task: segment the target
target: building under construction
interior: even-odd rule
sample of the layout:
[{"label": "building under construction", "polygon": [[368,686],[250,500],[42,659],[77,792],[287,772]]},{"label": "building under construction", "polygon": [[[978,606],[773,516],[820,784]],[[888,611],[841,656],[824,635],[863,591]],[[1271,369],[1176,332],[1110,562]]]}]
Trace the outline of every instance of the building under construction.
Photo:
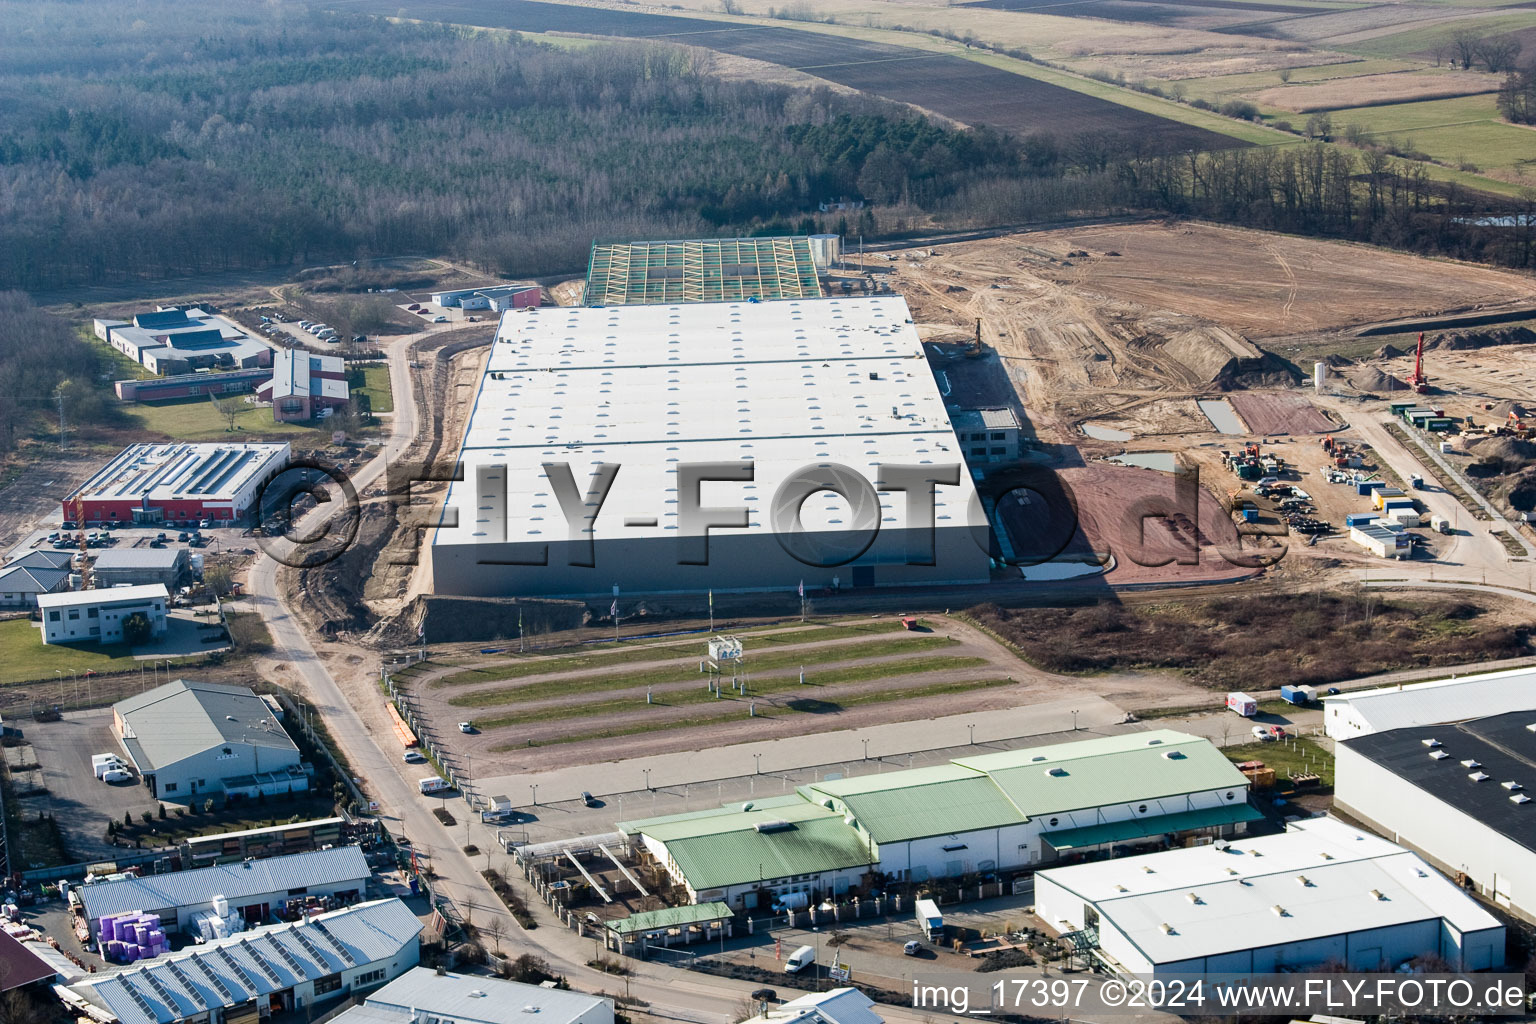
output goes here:
[{"label": "building under construction", "polygon": [[820,298],[823,294],[818,275],[819,267],[809,237],[714,239],[593,244],[583,302],[588,306],[667,304],[760,300]]}]

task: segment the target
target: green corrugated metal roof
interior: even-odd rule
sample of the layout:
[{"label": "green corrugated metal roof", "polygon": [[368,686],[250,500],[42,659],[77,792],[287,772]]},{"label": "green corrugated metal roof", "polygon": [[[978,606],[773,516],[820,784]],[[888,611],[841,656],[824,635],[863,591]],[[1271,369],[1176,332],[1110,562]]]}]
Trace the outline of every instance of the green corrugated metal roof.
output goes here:
[{"label": "green corrugated metal roof", "polygon": [[1155,730],[958,759],[954,763],[988,773],[1022,814],[1033,817],[1056,812],[1153,799],[1226,786],[1245,788],[1246,778],[1206,739],[1168,730]]},{"label": "green corrugated metal roof", "polygon": [[[666,844],[668,852],[695,891],[760,879],[769,879],[841,869],[872,863],[871,852],[857,830],[846,824],[841,814],[801,800],[795,804],[755,808],[745,812],[728,807],[700,815],[672,816],[665,820],[626,822],[626,831],[639,832]],[[774,821],[787,821],[790,827],[758,833],[756,824]]]},{"label": "green corrugated metal roof", "polygon": [[1060,830],[1042,833],[1042,837],[1058,850],[1076,849],[1104,844],[1142,839],[1151,836],[1200,828],[1213,827],[1260,819],[1263,815],[1246,803],[1227,805]]},{"label": "green corrugated metal roof", "polygon": [[815,800],[831,798],[847,809],[878,843],[891,842],[991,828],[1026,820],[987,775],[955,763],[888,774],[822,783],[804,789],[807,798]]},{"label": "green corrugated metal roof", "polygon": [[680,927],[692,924],[725,920],[734,917],[731,909],[722,901],[709,903],[667,908],[630,915],[626,918],[606,922],[606,928],[622,935]]}]

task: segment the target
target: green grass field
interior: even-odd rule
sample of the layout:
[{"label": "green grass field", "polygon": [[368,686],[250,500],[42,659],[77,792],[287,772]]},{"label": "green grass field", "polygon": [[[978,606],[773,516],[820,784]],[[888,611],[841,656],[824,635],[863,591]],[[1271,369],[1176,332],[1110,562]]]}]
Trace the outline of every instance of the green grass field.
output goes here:
[{"label": "green grass field", "polygon": [[1536,11],[1524,10],[1506,14],[1442,21],[1392,34],[1334,44],[1333,48],[1367,56],[1380,57],[1403,57],[1428,51],[1431,47],[1450,39],[1460,30],[1469,29],[1484,37],[1536,25]]},{"label": "green grass field", "polygon": [[368,395],[371,403],[371,411],[376,414],[392,412],[394,407],[389,369],[387,365],[363,367],[365,384],[361,391]]},{"label": "green grass field", "polygon": [[1536,132],[1500,120],[1494,96],[1485,94],[1445,99],[1338,110],[1331,113],[1336,132],[1351,124],[1362,126],[1373,139],[1391,135],[1400,142],[1454,167],[1470,161],[1481,172],[1521,173],[1536,160]]},{"label": "green grass field", "polygon": [[123,413],[136,427],[146,433],[163,435],[177,440],[200,441],[231,440],[258,440],[268,437],[284,438],[309,437],[318,440],[328,440],[329,430],[321,420],[319,427],[301,423],[274,422],[270,407],[260,407],[240,401],[244,396],[234,396],[241,406],[236,416],[233,436],[228,429],[228,421],[206,397],[154,403],[140,403],[123,406]]},{"label": "green grass field", "polygon": [[[821,703],[814,693],[821,687],[933,672],[980,667],[987,664],[986,659],[978,657],[960,658],[938,655],[875,663],[819,672],[802,687],[796,675],[788,675],[770,680],[754,680],[749,683],[747,697],[718,698],[702,687],[661,694],[650,704],[639,694],[600,701],[564,705],[523,712],[513,712],[474,721],[478,729],[485,731],[519,725],[637,711],[649,707],[674,707],[716,703],[726,699],[742,700],[796,692],[804,694],[807,701]],[[616,680],[605,680],[610,688]],[[496,704],[507,703],[503,696]]]},{"label": "green grass field", "polygon": [[130,648],[123,644],[103,645],[44,645],[39,627],[28,620],[17,619],[0,622],[0,685],[28,681],[52,679],[57,671],[69,680],[75,673],[95,672],[100,673],[138,669],[138,662],[131,657]]},{"label": "green grass field", "polygon": [[[696,685],[703,679],[694,666],[668,667],[645,672],[629,672],[567,678],[528,685],[479,691],[452,698],[449,703],[458,707],[495,707],[518,701],[527,701],[580,693],[599,693],[621,688],[632,689],[641,686],[661,686],[690,682]],[[848,680],[836,678],[843,670],[821,671],[817,666],[861,659],[901,654],[913,655],[935,651],[958,643],[945,637],[925,637],[910,641],[878,641],[870,643],[783,652],[748,659],[748,678],[753,681],[752,689],[758,689],[765,672],[789,670],[780,680],[794,678],[798,686],[798,667],[807,667],[808,684],[822,685]],[[884,663],[895,667],[905,661]]]},{"label": "green grass field", "polygon": [[1308,772],[1319,775],[1325,785],[1332,785],[1334,778],[1334,757],[1309,738],[1294,737],[1282,741],[1249,743],[1221,748],[1224,755],[1234,763],[1252,760],[1262,761],[1276,772],[1277,779],[1288,779],[1299,773]]},{"label": "green grass field", "polygon": [[[671,644],[593,652],[587,647],[565,655],[536,654],[523,656],[510,655],[506,663],[471,669],[442,677],[431,684],[434,689],[513,679],[540,674],[604,668],[642,661],[668,660],[689,656],[704,657],[705,641],[701,636]],[[875,636],[901,630],[901,625],[886,618],[866,623],[817,625],[774,633],[767,630],[785,630],[786,624],[731,630],[733,635],[751,639],[747,655],[756,647],[798,645],[862,636]],[[395,674],[397,680],[406,681],[428,669],[419,664]]]},{"label": "green grass field", "polygon": [[[901,701],[968,692],[1011,684],[1009,679],[980,679],[982,680],[952,682],[850,695],[838,699],[833,708],[822,702],[812,702],[802,705],[766,706],[759,703],[755,718],[768,722],[789,715],[820,714],[876,702]],[[558,737],[501,744],[492,748],[495,752],[634,735],[642,733],[672,731],[743,719],[747,715],[738,704],[731,710],[660,722],[639,721]]]}]

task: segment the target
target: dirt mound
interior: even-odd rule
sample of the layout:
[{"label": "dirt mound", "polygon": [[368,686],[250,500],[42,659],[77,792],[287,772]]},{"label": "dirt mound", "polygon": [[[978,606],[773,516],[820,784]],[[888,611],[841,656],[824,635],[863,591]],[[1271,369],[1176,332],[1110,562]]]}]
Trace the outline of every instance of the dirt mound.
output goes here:
[{"label": "dirt mound", "polygon": [[382,645],[408,646],[416,642],[418,624],[434,643],[516,641],[520,628],[526,636],[533,637],[578,628],[586,623],[586,607],[582,601],[523,598],[482,598],[423,595],[374,630],[369,638]]},{"label": "dirt mound", "polygon": [[1536,343],[1536,331],[1526,327],[1499,328],[1483,331],[1464,331],[1442,332],[1426,339],[1425,348],[1431,350],[1469,350],[1503,345]]},{"label": "dirt mound", "polygon": [[1352,385],[1360,390],[1369,391],[1383,391],[1406,390],[1406,385],[1400,380],[1374,367],[1370,367],[1348,378]]},{"label": "dirt mound", "polygon": [[1405,354],[1404,350],[1399,349],[1395,346],[1390,344],[1385,344],[1372,353],[1372,357],[1378,359],[1394,358],[1399,357]]},{"label": "dirt mound", "polygon": [[1536,459],[1536,442],[1526,441],[1511,437],[1493,437],[1469,441],[1468,445],[1474,455],[1483,460],[1496,458],[1513,463],[1519,463]]},{"label": "dirt mound", "polygon": [[1301,376],[1295,369],[1271,353],[1265,352],[1260,360],[1254,361],[1234,361],[1219,374],[1215,382],[1220,389],[1229,391],[1253,388],[1288,387],[1299,383]]},{"label": "dirt mound", "polygon": [[1355,365],[1355,361],[1347,357],[1337,354],[1332,354],[1325,357],[1322,361],[1327,365],[1335,368]]},{"label": "dirt mound", "polygon": [[1527,470],[1513,481],[1505,497],[1512,508],[1524,512],[1536,511],[1536,470]]},{"label": "dirt mound", "polygon": [[1513,401],[1506,400],[1495,404],[1489,412],[1499,420],[1504,420],[1512,413],[1516,416],[1522,418],[1529,416],[1528,407]]}]

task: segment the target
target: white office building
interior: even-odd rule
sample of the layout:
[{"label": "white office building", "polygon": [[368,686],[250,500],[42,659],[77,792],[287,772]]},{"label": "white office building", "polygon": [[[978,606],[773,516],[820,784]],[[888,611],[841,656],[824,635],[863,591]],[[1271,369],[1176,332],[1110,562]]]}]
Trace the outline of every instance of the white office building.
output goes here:
[{"label": "white office building", "polygon": [[143,615],[149,622],[151,637],[162,635],[167,629],[168,591],[162,583],[63,593],[38,594],[36,600],[42,619],[43,643],[50,644],[81,642],[116,643],[124,641],[124,621],[135,615]]},{"label": "white office building", "polygon": [[1142,974],[1273,973],[1339,964],[1355,971],[1389,970],[1422,955],[1443,958],[1455,971],[1495,969],[1504,962],[1505,927],[1413,852],[1332,819],[1316,818],[1293,823],[1285,833],[1046,870],[1036,875],[1036,912],[1050,926],[1084,944],[1111,970]]}]

